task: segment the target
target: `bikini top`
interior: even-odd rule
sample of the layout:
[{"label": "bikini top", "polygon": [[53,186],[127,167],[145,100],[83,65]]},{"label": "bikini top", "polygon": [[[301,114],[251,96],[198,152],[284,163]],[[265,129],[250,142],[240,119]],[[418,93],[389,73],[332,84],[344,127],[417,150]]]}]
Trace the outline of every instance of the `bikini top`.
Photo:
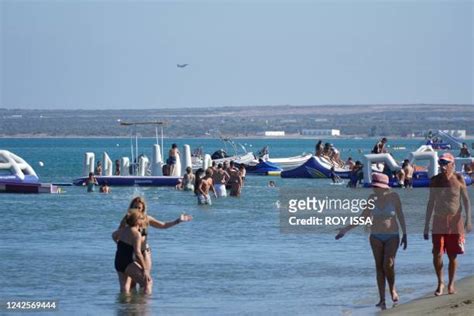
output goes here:
[{"label": "bikini top", "polygon": [[394,217],[396,214],[396,210],[395,206],[393,202],[388,202],[381,208],[382,207],[376,205],[374,209],[372,210],[372,214],[374,217],[383,218],[387,218]]}]

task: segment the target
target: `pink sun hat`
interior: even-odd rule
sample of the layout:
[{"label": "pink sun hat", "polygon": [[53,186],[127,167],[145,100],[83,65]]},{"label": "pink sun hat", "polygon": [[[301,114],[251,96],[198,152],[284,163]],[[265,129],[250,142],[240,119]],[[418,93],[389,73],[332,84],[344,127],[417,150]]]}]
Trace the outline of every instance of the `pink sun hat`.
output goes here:
[{"label": "pink sun hat", "polygon": [[439,161],[443,160],[446,161],[450,162],[454,162],[455,160],[454,156],[451,153],[447,152],[445,153],[444,153],[439,157]]},{"label": "pink sun hat", "polygon": [[375,187],[387,189],[390,188],[389,183],[389,178],[387,175],[380,173],[373,173],[372,176],[372,187]]}]

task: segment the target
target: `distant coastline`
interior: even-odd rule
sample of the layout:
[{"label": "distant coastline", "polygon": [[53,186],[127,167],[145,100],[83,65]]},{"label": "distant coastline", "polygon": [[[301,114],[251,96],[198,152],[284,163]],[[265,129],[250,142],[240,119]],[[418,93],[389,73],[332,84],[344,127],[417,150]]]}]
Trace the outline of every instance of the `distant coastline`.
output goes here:
[{"label": "distant coastline", "polygon": [[[271,140],[295,140],[299,139],[306,140],[320,140],[318,139],[327,140],[348,140],[346,139],[355,140],[376,140],[380,138],[380,136],[343,135],[341,136],[328,136],[320,135],[322,136],[313,135],[315,136],[299,135],[271,136],[251,135],[246,136],[240,136],[230,137],[233,139],[255,139],[262,140],[266,139]],[[95,136],[89,135],[17,135],[0,135],[0,139],[126,139],[130,138],[130,135],[97,135]],[[217,139],[216,137],[206,136],[199,136],[185,135],[183,136],[164,136],[164,139]],[[390,139],[403,140],[415,140],[422,141],[426,139],[423,137],[406,137],[394,135],[388,135],[384,136]],[[468,135],[464,140],[469,142],[474,140],[474,135]],[[156,139],[156,137],[146,136],[141,136],[140,139]]]},{"label": "distant coastline", "polygon": [[[378,136],[363,136],[345,135],[337,137],[335,136],[325,136],[287,135],[278,137],[272,136],[250,135],[248,136],[237,136],[232,139],[266,139],[270,140],[287,139],[314,139],[312,140],[323,139],[333,140],[342,139],[356,139],[375,140],[381,138]],[[0,139],[72,139],[80,138],[85,139],[121,139],[128,138],[131,136],[123,136],[99,135],[95,136],[87,135],[64,135],[60,136],[42,135],[0,135]],[[192,138],[201,139],[216,139],[215,137],[205,136],[178,136],[174,137],[164,136],[164,139],[188,139]],[[424,137],[405,137],[393,135],[389,135],[385,137],[400,140],[424,140]],[[154,139],[156,137],[144,136],[139,139]],[[465,140],[474,140],[474,136],[468,136]]]},{"label": "distant coastline", "polygon": [[[467,135],[474,135],[474,105],[388,105],[294,106],[218,107],[213,108],[110,110],[40,110],[0,109],[0,137],[26,137],[30,138],[57,137],[75,138],[80,137],[126,137],[135,132],[133,128],[121,126],[118,121],[142,122],[147,121],[159,121],[164,123],[164,135],[171,138],[185,138],[189,137],[208,138],[215,138],[220,136],[236,138],[260,138],[271,139],[262,135],[268,131],[285,132],[283,139],[309,139],[330,138],[325,135],[313,135],[315,130],[339,130],[342,138],[366,137],[375,138],[383,136],[394,138],[404,138],[423,137],[430,130],[465,130]],[[155,126],[138,126],[137,131],[143,136],[155,136]]]}]

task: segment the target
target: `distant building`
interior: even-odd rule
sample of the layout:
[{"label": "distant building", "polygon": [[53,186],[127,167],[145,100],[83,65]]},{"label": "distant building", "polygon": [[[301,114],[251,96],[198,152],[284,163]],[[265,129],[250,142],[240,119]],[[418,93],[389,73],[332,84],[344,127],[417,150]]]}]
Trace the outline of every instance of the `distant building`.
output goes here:
[{"label": "distant building", "polygon": [[279,123],[284,124],[291,124],[299,122],[295,119],[284,119],[279,121],[281,122]]},{"label": "distant building", "polygon": [[320,136],[340,136],[341,134],[339,129],[302,129],[301,131],[301,135]]},{"label": "distant building", "polygon": [[266,131],[262,134],[265,136],[285,136],[285,132],[283,131]]}]

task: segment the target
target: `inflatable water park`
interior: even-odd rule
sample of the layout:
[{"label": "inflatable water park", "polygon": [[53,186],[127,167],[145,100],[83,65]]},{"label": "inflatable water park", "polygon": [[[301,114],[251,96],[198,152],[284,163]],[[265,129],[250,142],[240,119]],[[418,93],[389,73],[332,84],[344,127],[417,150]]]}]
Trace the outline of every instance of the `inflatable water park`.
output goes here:
[{"label": "inflatable water park", "polygon": [[[220,149],[211,154],[204,154],[199,150],[192,153],[189,145],[185,144],[182,148],[182,158],[179,152],[176,156],[176,163],[170,174],[170,167],[164,159],[163,144],[163,128],[164,122],[159,121],[139,122],[127,122],[119,121],[121,126],[129,126],[135,129],[135,133],[131,135],[131,145],[130,156],[121,157],[113,162],[108,153],[103,151],[101,163],[101,172],[97,173],[95,168],[96,164],[96,154],[92,152],[86,152],[83,159],[82,176],[73,180],[74,185],[84,185],[92,172],[98,185],[119,186],[175,186],[180,182],[188,167],[195,171],[201,168],[205,170],[214,163],[216,164],[233,161],[237,166],[244,165],[249,174],[266,175],[273,173],[277,176],[283,170],[297,167],[312,157],[312,154],[303,154],[298,156],[283,158],[269,158],[268,154],[263,153],[263,157],[257,158],[252,152],[248,152],[243,145],[237,144],[230,138],[219,137],[224,144],[225,149]],[[135,128],[140,125],[152,125],[161,127],[161,137],[156,129],[156,144],[153,145],[151,159],[144,154],[139,154],[138,134]],[[230,146],[234,153],[230,156],[226,148]],[[237,149],[239,145],[244,151],[239,153]],[[161,144],[158,142],[159,138],[161,138]]]},{"label": "inflatable water park", "polygon": [[[259,153],[259,157],[255,157],[253,153],[245,151],[241,154],[228,155],[221,149],[212,155],[200,153],[199,157],[191,155],[191,146],[184,144],[181,151],[177,151],[176,158],[172,168],[164,158],[162,133],[160,145],[158,139],[151,149],[151,158],[139,151],[137,135],[131,142],[131,155],[112,160],[107,152],[103,152],[100,163],[96,163],[96,154],[92,152],[85,152],[83,160],[81,176],[72,180],[72,184],[79,186],[85,185],[92,174],[97,185],[118,186],[163,186],[174,187],[180,183],[188,167],[194,170],[201,168],[205,170],[214,163],[218,164],[227,161],[233,161],[237,166],[244,165],[248,175],[268,175],[291,179],[322,179],[333,178],[348,179],[367,188],[371,186],[372,173],[379,172],[389,175],[391,188],[403,186],[398,176],[402,171],[404,162],[414,166],[412,181],[412,187],[428,187],[431,178],[439,173],[438,156],[439,147],[434,148],[432,144],[422,145],[398,163],[389,152],[364,154],[356,166],[347,163],[342,160],[337,149],[328,148],[338,153],[336,158],[326,153],[312,154],[305,153],[290,157],[270,157],[267,145]],[[59,193],[60,189],[56,184],[41,183],[34,169],[22,158],[6,150],[0,150],[0,192],[25,193]],[[472,166],[474,166],[474,157],[455,157],[456,172],[462,175],[467,185],[471,185],[473,181]],[[440,132],[435,135],[445,138],[450,147],[462,148],[462,143],[453,137],[447,138]],[[149,122],[129,123],[121,122],[128,127],[145,124],[161,125],[161,122]],[[100,171],[96,168],[100,164]]]},{"label": "inflatable water park", "polygon": [[[184,160],[183,163],[179,153],[177,154],[176,163],[172,169],[163,161],[164,154],[163,149],[163,127],[165,122],[159,121],[129,122],[118,120],[121,126],[131,127],[133,130],[130,137],[130,157],[127,156],[121,157],[113,162],[107,152],[103,152],[101,164],[102,171],[97,172],[95,161],[96,156],[94,152],[86,152],[84,156],[82,170],[82,176],[73,180],[73,184],[80,186],[85,184],[90,174],[92,174],[99,185],[116,186],[176,186],[181,180],[186,168],[192,166],[191,153],[189,145],[183,145]],[[150,125],[155,127],[156,141],[152,148],[152,155],[151,159],[143,153],[140,153],[137,128],[143,125]],[[158,135],[158,128],[162,129],[160,138]],[[161,138],[161,144],[158,140]]]},{"label": "inflatable water park", "polygon": [[[341,166],[327,157],[312,156],[302,165],[292,169],[281,172],[281,178],[330,178],[332,173],[342,179],[349,179],[353,176],[353,172],[349,166]],[[439,170],[438,161],[438,152],[430,145],[422,145],[415,151],[410,153],[407,158],[408,162],[412,165],[425,162],[429,165],[425,168],[419,168],[414,172],[413,179],[413,187],[428,187],[430,178],[438,174]],[[362,160],[363,164],[363,180],[364,186],[370,186],[371,176],[373,172],[387,172],[391,175],[397,174],[403,167],[396,161],[390,153],[381,153],[379,154],[365,154]],[[472,177],[464,171],[464,167],[473,163],[474,158],[467,158],[455,157],[456,172],[462,174],[467,185],[472,185]],[[390,186],[399,188],[400,184],[395,176],[390,176]]]},{"label": "inflatable water park", "polygon": [[[439,173],[438,156],[438,152],[429,145],[423,145],[415,151],[410,153],[407,159],[413,165],[419,162],[426,161],[429,165],[425,168],[414,172],[413,177],[413,187],[428,187],[430,183],[430,179]],[[389,170],[390,174],[395,174],[403,168],[398,164],[391,155],[387,153],[381,154],[370,154],[364,155],[364,163],[363,172],[364,186],[368,187],[370,186],[373,172],[381,172],[381,170],[376,170],[376,165],[381,164]],[[464,171],[464,165],[470,165],[474,162],[474,158],[466,158],[456,157],[455,160],[456,172],[462,175],[467,185],[472,185],[472,177]],[[391,176],[389,185],[392,187],[400,187],[401,185],[396,177]]]},{"label": "inflatable water park", "polygon": [[[96,174],[95,167],[95,154],[92,152],[86,152],[84,156],[82,177],[73,180],[73,185],[84,185],[88,178],[90,173],[94,174],[99,185],[120,186],[176,186],[180,181],[182,172],[181,159],[178,157],[173,173],[166,175],[163,174],[163,164],[162,155],[160,149],[160,145],[154,144],[152,152],[153,154],[151,160],[145,155],[139,155],[135,160],[128,157],[122,157],[114,164],[106,151],[103,154],[103,170],[102,174]],[[187,162],[182,166],[191,166],[189,146],[185,144],[185,157]]]},{"label": "inflatable water park", "polygon": [[59,193],[60,191],[58,187],[50,183],[41,183],[39,178],[34,169],[21,157],[7,150],[0,150],[0,192],[11,193]]}]

